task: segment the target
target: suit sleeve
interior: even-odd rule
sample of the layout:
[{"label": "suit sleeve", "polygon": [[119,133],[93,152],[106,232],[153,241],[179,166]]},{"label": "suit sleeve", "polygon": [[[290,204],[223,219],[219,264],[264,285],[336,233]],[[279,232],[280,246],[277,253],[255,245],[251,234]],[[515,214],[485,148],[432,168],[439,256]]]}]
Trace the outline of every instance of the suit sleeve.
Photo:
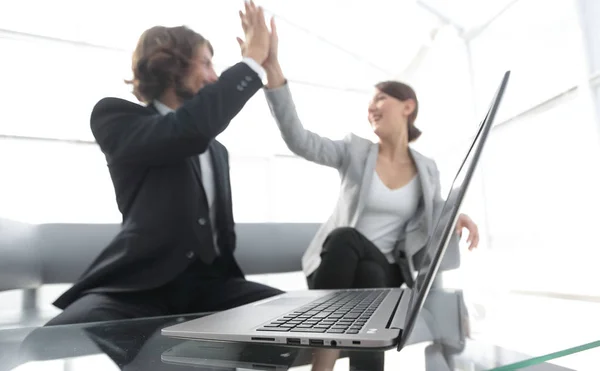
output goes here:
[{"label": "suit sleeve", "polygon": [[112,163],[132,163],[159,164],[170,162],[204,152],[211,141],[226,128],[247,102],[262,86],[260,78],[247,64],[240,62],[223,73],[218,81],[203,88],[191,99],[186,101],[178,110],[163,116],[144,107],[118,98],[105,98],[98,102],[92,111],[91,120],[91,128],[97,142]]},{"label": "suit sleeve", "polygon": [[265,90],[266,97],[272,114],[280,130],[283,139],[287,146],[293,153],[310,161],[323,165],[333,167],[339,170],[343,165],[347,150],[347,142],[343,140],[334,140],[320,136],[304,128],[298,116],[288,84],[287,83],[283,86],[278,88]]},{"label": "suit sleeve", "polygon": [[230,167],[228,151],[225,148],[225,154],[227,169],[226,167],[227,175],[227,185],[228,193],[227,198],[228,202],[227,204],[228,210],[227,214],[230,218],[226,224],[228,229],[226,231],[228,239],[228,242],[233,252],[236,248],[237,238],[235,230],[235,222],[233,213],[232,202],[233,204],[230,176]]}]

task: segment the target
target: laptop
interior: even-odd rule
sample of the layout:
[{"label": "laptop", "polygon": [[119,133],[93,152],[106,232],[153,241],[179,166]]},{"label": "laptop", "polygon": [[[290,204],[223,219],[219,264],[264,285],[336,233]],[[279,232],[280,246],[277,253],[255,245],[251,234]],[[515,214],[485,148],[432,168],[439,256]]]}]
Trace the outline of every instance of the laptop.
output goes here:
[{"label": "laptop", "polygon": [[412,288],[321,290],[310,290],[286,293],[242,306],[164,328],[162,334],[169,337],[197,340],[274,344],[280,345],[358,349],[390,349],[397,346],[398,351],[405,346],[417,321],[453,233],[462,203],[482,152],[509,79],[510,71],[506,71],[500,85],[456,175],[441,213],[427,244]]}]

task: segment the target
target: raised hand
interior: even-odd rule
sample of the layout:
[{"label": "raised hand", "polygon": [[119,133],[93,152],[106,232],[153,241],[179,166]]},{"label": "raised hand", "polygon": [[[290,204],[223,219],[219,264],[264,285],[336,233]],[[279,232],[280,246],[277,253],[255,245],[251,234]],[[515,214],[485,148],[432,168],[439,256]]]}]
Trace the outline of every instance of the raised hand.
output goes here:
[{"label": "raised hand", "polygon": [[268,70],[277,67],[279,63],[278,58],[278,37],[277,30],[274,17],[272,17],[270,21],[270,26],[271,30],[270,37],[270,46],[268,55],[266,59],[263,64],[263,67]]},{"label": "raised hand", "polygon": [[245,2],[245,12],[240,11],[239,13],[243,30],[245,35],[245,42],[239,38],[237,39],[244,57],[251,58],[261,65],[265,62],[269,54],[270,44],[271,37],[265,21],[263,9],[255,5],[253,1]]}]

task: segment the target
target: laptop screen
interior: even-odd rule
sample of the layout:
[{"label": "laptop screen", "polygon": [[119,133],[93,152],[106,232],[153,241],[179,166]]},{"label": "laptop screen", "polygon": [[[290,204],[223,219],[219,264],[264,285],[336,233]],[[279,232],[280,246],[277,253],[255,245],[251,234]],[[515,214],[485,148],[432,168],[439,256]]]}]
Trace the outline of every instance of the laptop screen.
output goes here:
[{"label": "laptop screen", "polygon": [[414,290],[417,292],[422,290],[426,282],[426,278],[429,271],[433,269],[433,263],[436,253],[440,248],[444,239],[444,232],[449,229],[449,223],[453,224],[452,229],[453,232],[455,225],[453,218],[458,217],[460,205],[458,201],[459,197],[467,188],[466,180],[467,170],[472,166],[474,155],[473,147],[481,140],[481,133],[485,119],[478,127],[477,133],[453,181],[445,202],[441,211],[438,215],[434,215],[434,228],[433,233],[430,237],[424,253],[418,266],[418,274],[415,281]]},{"label": "laptop screen", "polygon": [[508,70],[504,76],[487,113],[477,129],[475,136],[457,173],[450,188],[449,192],[440,214],[435,215],[434,228],[421,259],[410,302],[408,314],[398,349],[404,345],[414,326],[440,265],[445,251],[454,233],[458,213],[475,169],[495,116],[498,107],[503,95],[510,74]]}]

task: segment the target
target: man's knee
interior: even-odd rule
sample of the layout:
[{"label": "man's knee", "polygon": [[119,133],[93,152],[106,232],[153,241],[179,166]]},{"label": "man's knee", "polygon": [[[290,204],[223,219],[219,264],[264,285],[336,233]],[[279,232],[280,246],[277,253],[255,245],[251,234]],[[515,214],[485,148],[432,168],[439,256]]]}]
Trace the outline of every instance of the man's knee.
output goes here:
[{"label": "man's knee", "polygon": [[52,326],[73,324],[97,322],[111,320],[120,319],[116,313],[107,309],[107,305],[110,300],[108,297],[98,294],[88,294],[78,299],[65,308],[62,313],[59,314],[44,325],[47,326]]},{"label": "man's knee", "polygon": [[50,320],[44,325],[45,327],[75,324],[93,322],[90,318],[90,314],[91,310],[87,311],[80,308],[73,309],[72,305],[67,307],[59,314]]},{"label": "man's knee", "polygon": [[207,306],[205,297],[193,311],[218,311],[233,308],[272,297],[284,293],[284,292],[278,289],[252,281],[237,278],[228,281],[219,291],[220,295],[212,300],[212,303]]},{"label": "man's knee", "polygon": [[254,282],[251,282],[250,290],[249,288],[248,292],[248,296],[251,297],[251,302],[261,300],[278,295],[282,294],[285,292],[273,287]]}]

